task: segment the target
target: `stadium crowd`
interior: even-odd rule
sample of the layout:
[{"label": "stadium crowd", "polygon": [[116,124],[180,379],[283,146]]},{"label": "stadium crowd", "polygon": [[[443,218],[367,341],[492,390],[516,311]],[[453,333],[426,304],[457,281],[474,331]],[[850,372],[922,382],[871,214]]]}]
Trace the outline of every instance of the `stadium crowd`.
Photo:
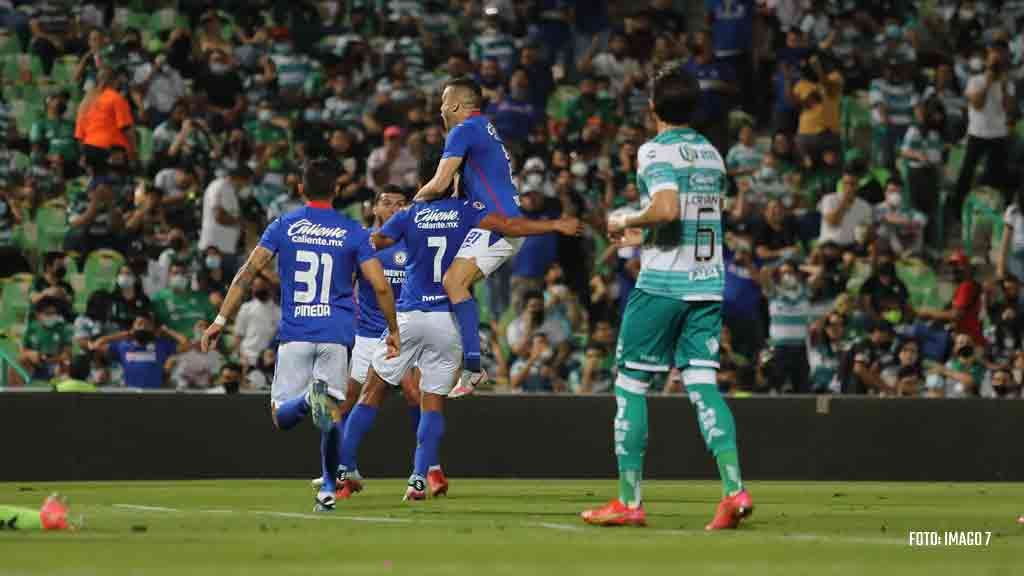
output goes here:
[{"label": "stadium crowd", "polygon": [[[332,156],[341,168],[335,207],[371,224],[375,199],[383,190],[415,191],[418,158],[444,144],[438,97],[446,79],[469,73],[483,86],[487,114],[511,152],[524,215],[532,219],[576,215],[590,223],[585,237],[534,236],[479,292],[487,369],[499,390],[565,393],[608,392],[613,380],[617,321],[639,271],[641,238],[611,244],[603,233],[607,214],[640,206],[635,170],[638,147],[654,132],[647,104],[647,77],[664,66],[684,67],[699,79],[702,92],[697,127],[718,147],[727,167],[724,318],[719,383],[729,394],[816,393],[943,397],[1019,397],[1024,374],[1024,199],[1015,170],[1024,151],[1017,129],[1018,86],[1024,74],[1024,1],[796,1],[549,0],[137,1],[132,3],[0,0],[0,19],[4,24],[0,157],[0,275],[3,279],[2,349],[25,370],[9,369],[10,383],[49,381],[64,389],[111,386],[227,391],[267,389],[273,376],[278,282],[271,272],[258,279],[220,351],[203,354],[197,344],[239,265],[268,221],[301,205],[298,171],[307,158]],[[677,374],[666,374],[664,393],[683,393]]]}]

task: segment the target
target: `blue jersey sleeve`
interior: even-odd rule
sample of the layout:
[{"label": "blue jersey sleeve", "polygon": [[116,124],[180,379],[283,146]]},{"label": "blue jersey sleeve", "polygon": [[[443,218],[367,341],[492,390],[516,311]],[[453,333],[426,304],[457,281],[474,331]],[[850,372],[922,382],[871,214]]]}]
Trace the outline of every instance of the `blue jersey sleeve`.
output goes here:
[{"label": "blue jersey sleeve", "polygon": [[371,242],[370,235],[367,230],[361,230],[361,236],[357,241],[356,251],[357,261],[359,265],[375,257],[376,252]]},{"label": "blue jersey sleeve", "polygon": [[281,221],[279,217],[270,224],[266,228],[260,240],[258,245],[265,248],[275,254],[279,251]]},{"label": "blue jersey sleeve", "polygon": [[410,209],[404,209],[398,211],[389,218],[384,224],[379,231],[380,234],[397,242],[404,239],[408,220],[412,210]]},{"label": "blue jersey sleeve", "polygon": [[471,128],[466,122],[457,126],[450,131],[446,139],[442,159],[453,157],[465,158],[472,144],[473,136],[473,132]]},{"label": "blue jersey sleeve", "polygon": [[114,342],[109,345],[107,355],[109,360],[121,363],[124,348],[130,343],[125,340]]}]

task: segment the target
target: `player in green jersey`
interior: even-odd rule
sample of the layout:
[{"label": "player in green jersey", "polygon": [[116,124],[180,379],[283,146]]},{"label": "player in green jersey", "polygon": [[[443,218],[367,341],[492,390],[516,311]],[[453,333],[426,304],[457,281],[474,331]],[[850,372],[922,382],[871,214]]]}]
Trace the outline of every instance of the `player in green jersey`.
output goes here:
[{"label": "player in green jersey", "polygon": [[619,471],[619,497],[602,507],[582,512],[584,522],[599,525],[645,525],[640,487],[647,436],[647,388],[656,373],[667,373],[672,366],[679,368],[708,449],[715,455],[725,492],[708,530],[733,528],[752,511],[752,502],[741,482],[733,415],[717,389],[724,268],[722,250],[721,204],[726,185],[726,170],[721,156],[706,138],[688,126],[699,92],[698,82],[689,73],[677,69],[660,73],[653,81],[651,105],[659,135],[639,148],[637,173],[640,190],[647,207],[639,213],[615,213],[608,219],[609,234],[617,235],[629,228],[644,229],[641,270],[635,289],[630,293],[617,345],[616,414],[614,421],[615,449]]}]

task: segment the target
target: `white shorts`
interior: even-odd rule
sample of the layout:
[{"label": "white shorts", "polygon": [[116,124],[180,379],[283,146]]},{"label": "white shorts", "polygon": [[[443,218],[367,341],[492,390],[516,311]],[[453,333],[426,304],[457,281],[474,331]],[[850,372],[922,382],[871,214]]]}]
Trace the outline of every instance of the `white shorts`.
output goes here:
[{"label": "white shorts", "polygon": [[386,382],[393,386],[398,386],[406,372],[416,365],[421,371],[420,391],[444,396],[452,389],[460,372],[462,360],[462,349],[460,333],[451,312],[434,312],[412,311],[397,313],[397,319],[401,341],[401,351],[399,357],[387,359],[387,346],[381,343],[374,352],[372,363],[374,371]]},{"label": "white shorts", "polygon": [[286,342],[279,345],[277,351],[277,361],[271,389],[272,406],[276,407],[282,403],[296,398],[305,393],[313,379],[325,381],[328,386],[328,393],[339,401],[345,400],[345,378],[348,372],[348,347],[341,344],[333,343]]},{"label": "white shorts", "polygon": [[368,371],[375,351],[381,341],[379,338],[372,338],[356,335],[351,357],[349,377],[363,386],[366,382]]},{"label": "white shorts", "polygon": [[521,249],[523,238],[513,238],[503,237],[491,244],[492,231],[474,228],[466,236],[455,257],[474,260],[477,267],[485,277],[489,276],[503,264],[514,256]]}]

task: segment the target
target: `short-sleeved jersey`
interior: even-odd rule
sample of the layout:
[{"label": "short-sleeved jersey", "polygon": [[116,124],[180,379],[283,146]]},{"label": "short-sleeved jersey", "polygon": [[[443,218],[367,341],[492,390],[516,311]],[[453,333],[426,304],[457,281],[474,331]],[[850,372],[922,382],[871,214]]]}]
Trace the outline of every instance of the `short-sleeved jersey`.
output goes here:
[{"label": "short-sleeved jersey", "polygon": [[398,212],[385,223],[380,232],[384,236],[399,241],[404,240],[409,255],[405,271],[406,280],[397,307],[397,311],[448,311],[450,304],[442,283],[442,279],[467,235],[488,214],[483,203],[452,198],[426,203],[415,203],[407,209]]},{"label": "short-sleeved jersey", "polygon": [[[357,284],[358,316],[356,334],[361,337],[378,338],[383,334],[387,326],[385,318],[379,307],[373,287],[367,279],[357,272],[358,278]],[[408,254],[403,240],[385,249],[376,252],[376,257],[381,263],[385,275],[391,286],[396,301],[399,300],[405,279],[405,271]],[[376,230],[370,229],[371,234]]]},{"label": "short-sleeved jersey", "polygon": [[657,192],[669,189],[679,191],[680,220],[645,230],[641,270],[636,287],[651,294],[691,301],[717,301],[722,299],[724,284],[724,270],[722,248],[721,202],[725,187],[725,167],[721,156],[705,137],[690,129],[674,129],[661,133],[638,150],[638,182],[643,201],[649,203]]},{"label": "short-sleeved jersey", "polygon": [[459,157],[463,159],[461,170],[461,186],[470,202],[478,202],[486,207],[487,212],[495,212],[506,217],[515,217],[520,215],[518,192],[512,180],[510,157],[495,127],[485,116],[474,114],[451,130],[447,136],[442,158]]},{"label": "short-sleeved jersey", "polygon": [[280,342],[290,341],[353,344],[355,320],[352,278],[360,264],[374,257],[374,252],[369,240],[369,233],[359,224],[327,207],[308,205],[276,219],[267,228],[258,244],[277,255],[281,290],[282,317],[278,333]]}]

